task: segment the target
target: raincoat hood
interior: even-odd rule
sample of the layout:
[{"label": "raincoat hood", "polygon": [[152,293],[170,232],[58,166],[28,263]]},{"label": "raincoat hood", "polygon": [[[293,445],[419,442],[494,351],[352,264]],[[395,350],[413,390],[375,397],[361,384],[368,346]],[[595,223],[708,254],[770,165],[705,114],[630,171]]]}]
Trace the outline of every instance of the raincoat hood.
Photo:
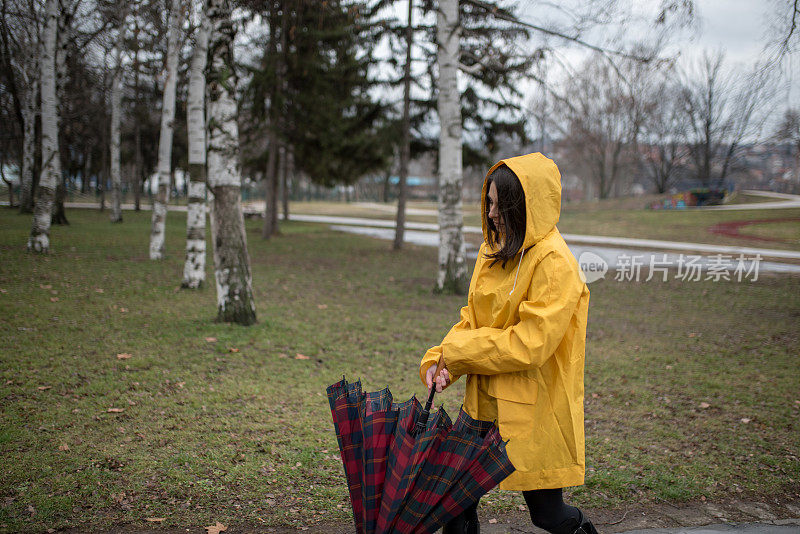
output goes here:
[{"label": "raincoat hood", "polygon": [[526,231],[523,250],[533,246],[553,230],[560,217],[561,199],[561,175],[555,163],[550,159],[540,153],[529,154],[501,160],[492,167],[487,174],[483,185],[481,199],[482,225],[484,240],[488,242],[488,229],[485,214],[487,210],[486,199],[488,192],[488,179],[492,172],[504,163],[516,174],[520,181],[524,192],[526,207]]}]

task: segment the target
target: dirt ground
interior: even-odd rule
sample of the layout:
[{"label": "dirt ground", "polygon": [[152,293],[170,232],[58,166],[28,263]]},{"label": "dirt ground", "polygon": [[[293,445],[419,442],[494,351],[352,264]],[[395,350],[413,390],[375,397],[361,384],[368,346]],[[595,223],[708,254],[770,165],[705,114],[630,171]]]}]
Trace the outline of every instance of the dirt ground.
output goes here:
[{"label": "dirt ground", "polygon": [[[722,502],[704,502],[681,505],[662,503],[655,505],[630,505],[623,508],[607,510],[589,509],[583,510],[602,534],[609,534],[639,529],[693,527],[712,524],[733,523],[800,524],[800,498],[775,497],[773,501],[765,502],[738,500]],[[352,523],[321,523],[307,527],[269,527],[261,525],[243,524],[227,525],[226,534],[240,533],[244,534],[259,533],[282,534],[305,532],[312,534],[351,534],[354,530]],[[481,531],[485,534],[518,533],[544,534],[546,532],[532,526],[526,511],[517,511],[509,514],[492,516],[481,514]],[[206,534],[203,526],[189,526],[178,529],[143,528],[144,525],[128,524],[115,526],[107,530],[94,532],[104,532],[108,534],[180,534],[191,533]],[[72,528],[61,532],[71,534],[91,532],[80,528]]]}]

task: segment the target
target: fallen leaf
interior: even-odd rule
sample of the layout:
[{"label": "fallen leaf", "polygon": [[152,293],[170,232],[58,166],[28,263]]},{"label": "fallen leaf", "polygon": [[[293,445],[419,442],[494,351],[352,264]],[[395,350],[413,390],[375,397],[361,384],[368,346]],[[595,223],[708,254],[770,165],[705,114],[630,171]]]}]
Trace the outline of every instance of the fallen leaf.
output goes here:
[{"label": "fallen leaf", "polygon": [[43,289],[48,290],[52,288],[52,285],[48,284],[40,284],[40,288]]},{"label": "fallen leaf", "polygon": [[66,444],[62,444],[59,446],[59,450],[62,451],[69,451],[70,449],[68,445]]},{"label": "fallen leaf", "polygon": [[182,389],[185,385],[185,382],[183,381],[176,383],[176,386]]},{"label": "fallen leaf", "polygon": [[120,413],[124,412],[124,409],[122,408],[115,408],[111,407],[113,408],[108,408],[107,412],[110,413]]},{"label": "fallen leaf", "polygon": [[58,302],[59,300],[59,298],[57,297],[51,297],[50,300],[52,302]]},{"label": "fallen leaf", "polygon": [[493,518],[488,520],[489,524],[495,524],[499,521],[497,519]]},{"label": "fallen leaf", "polygon": [[122,360],[128,359],[132,357],[132,355],[128,353],[119,353],[116,355],[117,359]]},{"label": "fallen leaf", "polygon": [[526,511],[527,509],[525,505],[518,505],[518,510],[522,511]]},{"label": "fallen leaf", "polygon": [[295,357],[295,359],[300,360],[309,360],[310,358],[300,353],[297,353]]},{"label": "fallen leaf", "polygon": [[218,534],[223,531],[227,530],[227,527],[217,521],[215,525],[203,527],[207,530],[207,534]]},{"label": "fallen leaf", "polygon": [[597,393],[593,393],[591,394],[592,398],[599,398],[599,394]]},{"label": "fallen leaf", "polygon": [[97,293],[104,293],[104,289],[100,288],[96,288],[95,291]]},{"label": "fallen leaf", "polygon": [[279,353],[278,356],[280,358],[288,358],[288,355],[285,353]]},{"label": "fallen leaf", "polygon": [[700,408],[702,409],[706,409],[710,407],[710,404],[706,402],[701,402],[699,405]]},{"label": "fallen leaf", "polygon": [[318,309],[322,310],[327,309],[328,306],[325,304],[319,304],[317,305]]},{"label": "fallen leaf", "polygon": [[122,313],[126,313],[128,312],[127,308],[121,307],[120,306],[119,311]]},{"label": "fallen leaf", "polygon": [[205,340],[206,342],[213,343],[217,342],[217,338],[215,337],[206,337]]},{"label": "fallen leaf", "polygon": [[230,347],[232,348],[229,348],[229,352],[232,353],[238,353],[239,351],[239,349],[234,347]]},{"label": "fallen leaf", "polygon": [[162,522],[167,518],[159,518],[153,517],[152,517],[145,518],[146,521],[151,522]]},{"label": "fallen leaf", "polygon": [[38,386],[37,389],[41,391],[47,390],[52,388],[52,386],[48,386],[50,385],[46,386]]},{"label": "fallen leaf", "polygon": [[743,424],[747,424],[747,423],[751,422],[751,419],[749,418],[741,418],[741,420],[740,420]]}]

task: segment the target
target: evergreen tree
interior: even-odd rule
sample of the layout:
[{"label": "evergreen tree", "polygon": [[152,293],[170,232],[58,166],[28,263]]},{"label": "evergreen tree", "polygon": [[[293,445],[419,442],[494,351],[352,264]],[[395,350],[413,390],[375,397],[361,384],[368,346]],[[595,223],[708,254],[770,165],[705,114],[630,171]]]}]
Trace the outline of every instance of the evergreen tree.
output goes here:
[{"label": "evergreen tree", "polygon": [[[267,4],[262,13],[270,22],[270,34],[264,51],[256,67],[251,67],[252,79],[247,91],[245,107],[250,113],[250,125],[263,124],[275,137],[270,145],[284,144],[293,152],[295,169],[304,173],[315,183],[325,186],[354,183],[367,173],[386,167],[390,159],[391,147],[382,134],[388,123],[386,106],[370,93],[375,83],[368,72],[375,61],[373,50],[379,29],[370,18],[368,7],[364,2],[329,1],[322,4],[301,0],[283,0]],[[253,154],[250,161],[270,165],[269,146]]]}]

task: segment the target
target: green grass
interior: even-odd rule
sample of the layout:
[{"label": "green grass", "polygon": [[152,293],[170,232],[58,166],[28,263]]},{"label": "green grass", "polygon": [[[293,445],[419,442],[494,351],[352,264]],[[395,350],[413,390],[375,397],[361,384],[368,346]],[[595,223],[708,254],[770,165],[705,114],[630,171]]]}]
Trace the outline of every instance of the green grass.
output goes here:
[{"label": "green grass", "polygon": [[800,246],[800,221],[783,221],[785,222],[763,223],[755,223],[741,227],[738,232],[745,235],[782,239]]},{"label": "green grass", "polygon": [[[283,224],[283,236],[262,242],[257,221],[247,221],[259,323],[249,328],[215,323],[214,287],[194,292],[180,289],[186,215],[169,214],[165,261],[147,260],[150,213],[126,213],[123,225],[108,224],[107,214],[70,210],[71,226],[52,228],[53,254],[42,258],[23,251],[31,219],[3,209],[0,213],[0,451],[4,463],[0,478],[0,531],[33,531],[74,526],[92,530],[125,522],[144,527],[146,517],[165,517],[164,527],[228,524],[301,526],[324,520],[349,521],[349,504],[324,388],[342,377],[361,378],[368,390],[390,386],[397,400],[425,393],[417,378],[418,360],[427,347],[438,342],[456,318],[464,297],[432,295],[436,250],[409,246],[402,254],[391,253],[388,243],[329,231],[324,225]],[[755,282],[674,282],[620,283],[612,279],[592,283],[586,359],[587,484],[571,491],[574,502],[588,506],[613,506],[628,503],[798,493],[800,482],[800,400],[798,319],[800,315],[800,277],[762,277]],[[518,494],[494,491],[482,501],[490,510],[507,511],[522,503]],[[458,411],[464,386],[460,382],[440,398],[451,413]]]}]

